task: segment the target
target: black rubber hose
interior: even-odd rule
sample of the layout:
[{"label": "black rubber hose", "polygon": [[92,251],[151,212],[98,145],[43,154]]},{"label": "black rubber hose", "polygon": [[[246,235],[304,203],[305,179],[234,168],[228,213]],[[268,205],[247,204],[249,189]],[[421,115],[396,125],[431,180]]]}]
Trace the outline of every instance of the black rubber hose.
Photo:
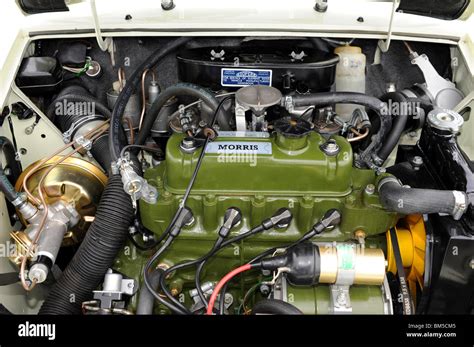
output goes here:
[{"label": "black rubber hose", "polygon": [[328,52],[332,51],[332,50],[328,43],[320,38],[318,37],[310,37],[309,39],[312,44],[314,48],[320,51],[328,53]]},{"label": "black rubber hose", "polygon": [[[136,312],[137,315],[152,315],[155,301],[155,297],[153,295],[148,289],[146,285],[143,285],[140,290],[138,300]],[[158,268],[149,274],[149,282],[152,287],[157,291],[161,278],[162,273],[163,275],[163,270]]]},{"label": "black rubber hose", "polygon": [[0,153],[4,156],[4,161],[5,167],[0,162],[0,167],[7,168],[11,171],[8,175],[13,185],[16,182],[23,170],[22,169],[20,160],[17,157],[17,152],[15,146],[12,141],[7,138],[3,136],[0,136]]},{"label": "black rubber hose", "polygon": [[17,191],[15,189],[12,184],[7,177],[3,172],[3,169],[0,169],[0,191],[4,194],[6,199],[11,202],[13,202],[19,196]]},{"label": "black rubber hose", "polygon": [[138,87],[141,81],[141,77],[144,71],[152,68],[160,61],[169,54],[192,39],[184,36],[168,43],[163,47],[161,47],[156,50],[138,67],[127,81],[125,86],[118,96],[112,113],[110,129],[109,145],[111,157],[114,162],[118,159],[123,146],[119,136],[122,126],[122,118],[127,104],[131,96]]},{"label": "black rubber hose", "polygon": [[[188,96],[198,98],[214,112],[219,108],[219,102],[215,97],[215,96],[203,88],[197,85],[189,83],[179,83],[166,89],[160,94],[151,107],[143,121],[142,128],[134,144],[143,145],[152,128],[155,121],[159,115],[162,108],[171,97]],[[220,110],[217,114],[217,122],[221,130],[230,130],[230,125],[228,120],[224,111]]]},{"label": "black rubber hose", "polygon": [[303,315],[303,312],[296,307],[286,302],[281,300],[271,299],[266,299],[257,302],[252,309],[252,314],[262,314],[285,315]]},{"label": "black rubber hose", "polygon": [[405,129],[407,123],[408,117],[407,107],[402,106],[407,105],[405,97],[401,93],[395,92],[390,93],[386,93],[381,99],[386,102],[390,100],[398,104],[398,109],[400,110],[400,114],[395,115],[391,130],[384,140],[382,145],[377,155],[381,160],[385,161],[398,143],[402,134]]},{"label": "black rubber hose", "polygon": [[[381,204],[386,210],[407,215],[412,214],[423,214],[440,213],[452,215],[457,209],[456,199],[453,191],[449,190],[424,189],[404,187],[394,178],[385,178],[380,181],[378,188]],[[458,193],[465,194],[460,192]]]},{"label": "black rubber hose", "polygon": [[[111,115],[111,111],[107,107],[91,96],[80,86],[70,86],[61,91],[57,98],[52,102],[47,111],[47,118],[54,119],[58,127],[62,132],[66,132],[73,124],[75,122],[82,117],[87,116],[81,106],[84,103],[88,103],[94,106],[94,111],[101,115],[106,119],[110,119]],[[109,171],[111,165],[111,161],[109,147],[109,135],[106,133],[99,138],[94,142],[90,151],[94,158],[105,171]],[[77,106],[73,112],[66,112],[60,115],[56,114],[57,108],[57,104],[65,101],[68,103],[73,103]],[[99,118],[96,119],[91,121],[99,120]]]},{"label": "black rubber hose", "polygon": [[93,292],[103,280],[107,270],[112,266],[118,253],[123,247],[127,237],[129,227],[133,220],[134,214],[130,196],[124,192],[122,180],[120,175],[111,175],[102,196],[95,218],[78,250],[58,280],[49,293],[39,312],[41,314],[80,314],[82,301],[83,302],[91,299]]},{"label": "black rubber hose", "polygon": [[[93,157],[105,171],[110,171],[112,161],[111,160],[109,148],[109,134],[106,133],[100,137],[96,140],[94,142],[90,151]],[[133,158],[137,158],[134,155]]]},{"label": "black rubber hose", "polygon": [[380,124],[379,131],[372,137],[372,141],[360,155],[359,162],[371,168],[382,165],[384,161],[380,161],[376,156],[376,154],[382,145],[384,139],[390,130],[392,125],[392,120],[387,110],[386,104],[379,99],[362,93],[348,92],[328,92],[324,93],[318,93],[303,95],[297,95],[293,96],[293,101],[295,106],[309,106],[313,105],[318,106],[324,106],[341,103],[358,104],[369,108],[376,112],[380,120]]},{"label": "black rubber hose", "polygon": [[[54,122],[59,126],[62,131],[66,127],[65,123],[67,123],[70,118],[74,116],[77,116],[76,112],[67,112],[63,115],[55,115],[59,105],[57,104],[65,101],[69,103],[83,103],[85,102],[94,105],[94,113],[102,115],[106,118],[110,118],[111,114],[110,110],[103,104],[101,103],[95,98],[89,95],[83,94],[67,94],[62,94],[51,103],[47,110],[47,117],[50,119],[54,119]],[[60,116],[60,118],[56,119],[56,116]],[[82,117],[84,114],[79,113]],[[64,131],[68,130],[67,127]]]}]

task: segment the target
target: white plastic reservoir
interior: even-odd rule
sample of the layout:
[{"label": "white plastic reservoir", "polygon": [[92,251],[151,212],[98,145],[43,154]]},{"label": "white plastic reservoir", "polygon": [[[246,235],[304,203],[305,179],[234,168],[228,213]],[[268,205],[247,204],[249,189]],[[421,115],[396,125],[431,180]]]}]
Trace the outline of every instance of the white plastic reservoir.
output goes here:
[{"label": "white plastic reservoir", "polygon": [[[340,59],[336,67],[336,76],[335,81],[336,87],[336,91],[344,91],[365,93],[366,79],[366,57],[362,52],[361,47],[351,46],[342,46],[336,48],[334,51],[335,54],[339,55]],[[355,108],[360,107],[359,105],[349,104],[337,104],[335,109],[336,113],[346,120],[350,120],[352,113]]]}]

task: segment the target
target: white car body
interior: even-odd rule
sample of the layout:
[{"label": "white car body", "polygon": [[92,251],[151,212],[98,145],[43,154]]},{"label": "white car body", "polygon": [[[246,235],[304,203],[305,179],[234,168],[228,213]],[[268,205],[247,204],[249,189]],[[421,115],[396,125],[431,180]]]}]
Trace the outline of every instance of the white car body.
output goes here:
[{"label": "white car body", "polygon": [[[1,19],[0,24],[0,107],[20,100],[40,113],[31,101],[15,86],[14,79],[22,58],[27,54],[34,40],[49,38],[66,38],[97,37],[98,41],[109,37],[130,36],[275,36],[359,38],[378,39],[381,47],[389,47],[390,40],[424,41],[451,45],[453,80],[466,97],[458,108],[474,107],[474,59],[474,31],[473,2],[461,19],[451,21],[396,12],[392,1],[344,0],[329,0],[327,13],[320,13],[314,10],[315,0],[243,0],[233,1],[211,0],[175,0],[176,8],[165,12],[158,0],[68,0],[69,11],[28,15],[24,14],[13,0],[4,0],[0,6]],[[27,136],[22,132],[17,134],[18,147],[26,149],[21,163],[25,167],[63,144],[61,133],[45,116],[33,135]],[[8,296],[9,309],[16,313],[36,313],[41,292],[26,296],[20,286],[14,287],[0,287],[0,298]],[[459,142],[470,156],[474,158],[474,121],[467,122]],[[0,228],[5,231],[10,228],[3,198],[0,203],[2,211]],[[6,257],[0,257],[0,272],[12,271],[13,266]],[[12,137],[6,125],[0,128],[0,135]],[[7,232],[1,232],[0,241],[4,245],[9,237]],[[30,125],[31,121],[25,123],[15,124],[18,128],[23,129]],[[40,139],[40,133],[49,136],[47,141]],[[93,10],[95,5],[98,20],[94,21]],[[127,20],[125,15],[130,15],[131,19]]]}]

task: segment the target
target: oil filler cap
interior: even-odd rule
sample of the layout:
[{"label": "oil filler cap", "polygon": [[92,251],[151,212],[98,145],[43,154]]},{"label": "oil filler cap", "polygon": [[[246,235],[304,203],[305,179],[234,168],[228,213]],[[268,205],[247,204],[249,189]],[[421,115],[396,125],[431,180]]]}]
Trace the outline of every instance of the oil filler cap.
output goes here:
[{"label": "oil filler cap", "polygon": [[311,132],[311,124],[307,121],[302,119],[289,117],[284,117],[274,122],[273,126],[275,131],[287,137],[300,137],[304,136],[310,132]]}]

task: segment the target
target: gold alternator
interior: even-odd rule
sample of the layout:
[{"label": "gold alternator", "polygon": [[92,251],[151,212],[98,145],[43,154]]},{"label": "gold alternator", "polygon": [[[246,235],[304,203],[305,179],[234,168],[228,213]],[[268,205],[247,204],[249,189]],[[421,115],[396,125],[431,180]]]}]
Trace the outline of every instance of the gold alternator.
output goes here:
[{"label": "gold alternator", "polygon": [[[100,168],[89,162],[79,158],[69,157],[55,167],[48,175],[44,181],[44,189],[46,201],[48,205],[53,204],[60,200],[74,205],[76,210],[80,215],[81,219],[79,223],[65,234],[63,246],[67,246],[75,244],[81,241],[90,224],[94,219],[95,213],[105,186],[107,182],[107,177]],[[48,168],[63,157],[57,156],[46,162],[28,179],[27,186],[30,191],[33,195],[38,196],[38,184],[42,176]],[[18,191],[23,191],[22,186],[24,178],[33,168],[37,163],[33,163],[22,172],[15,186]],[[13,239],[25,241],[20,232],[16,232]]]},{"label": "gold alternator", "polygon": [[[403,264],[405,270],[408,283],[412,296],[416,303],[417,286],[423,289],[423,279],[425,264],[426,242],[426,232],[422,215],[410,215],[401,220],[396,228],[396,232]],[[387,232],[387,250],[388,270],[394,274],[397,273],[395,258],[393,252],[393,246],[391,240],[390,232]]]}]

